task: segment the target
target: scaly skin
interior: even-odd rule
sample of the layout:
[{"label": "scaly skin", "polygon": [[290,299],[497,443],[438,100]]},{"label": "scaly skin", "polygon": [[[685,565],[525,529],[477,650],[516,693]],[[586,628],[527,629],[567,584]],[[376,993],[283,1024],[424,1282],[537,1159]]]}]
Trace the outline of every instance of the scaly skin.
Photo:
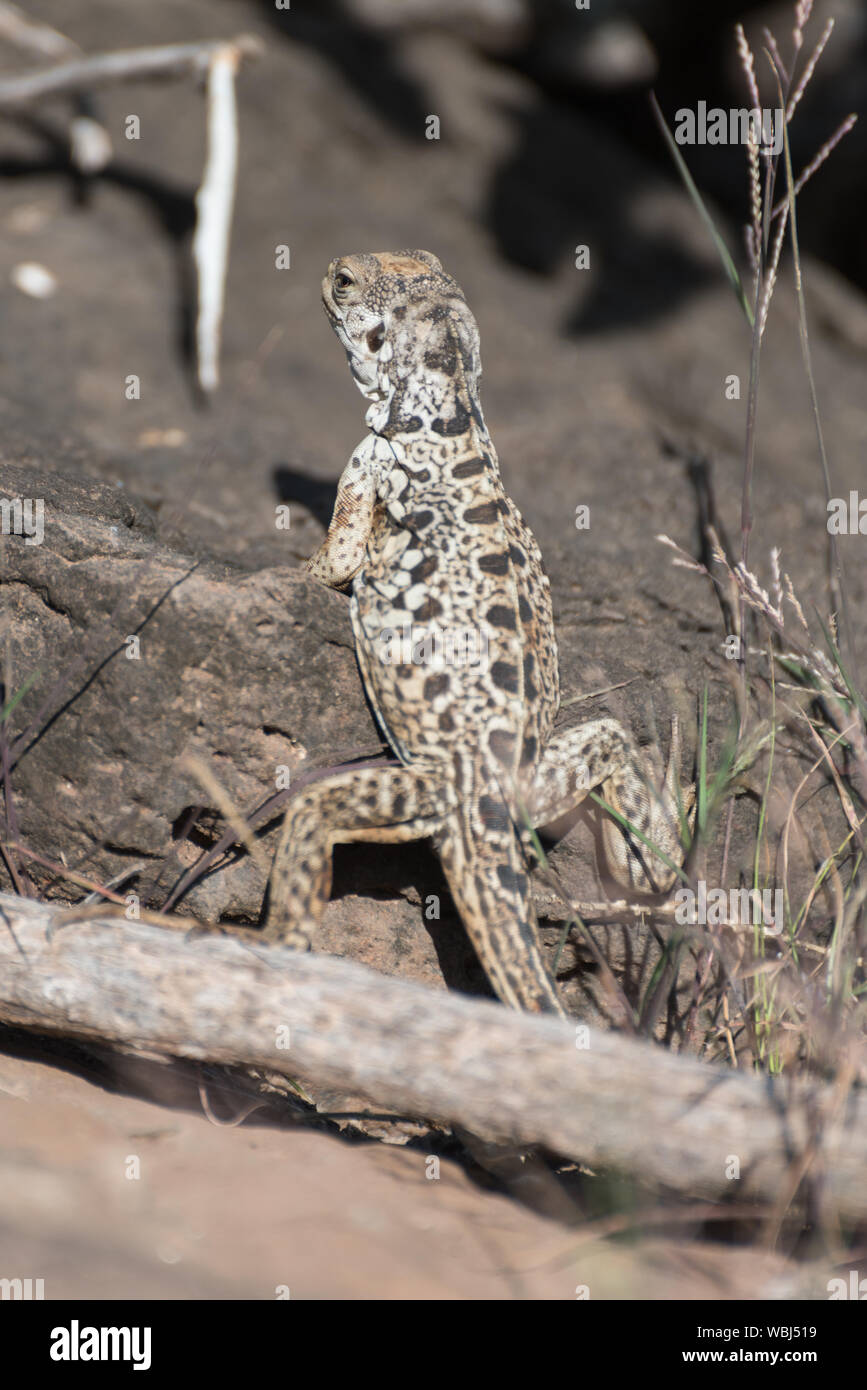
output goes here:
[{"label": "scaly skin", "polygon": [[[267,933],[305,947],[329,897],[333,844],[348,841],[395,842],[431,836],[470,938],[496,994],[513,1008],[564,1013],[540,947],[526,862],[528,824],[546,825],[574,807],[595,787],[673,860],[682,859],[675,812],[677,746],[664,785],[655,791],[633,739],[615,720],[605,719],[551,735],[559,702],[558,661],[549,585],[535,539],[505,491],[479,401],[479,331],[460,289],[428,251],[351,255],[332,262],[323,282],[324,309],[346,349],[353,377],[368,401],[368,433],[343,471],[328,536],[307,565],[312,576],[337,589],[351,584],[351,615],[361,673],[372,705],[400,766],[347,768],[305,788],[289,804],[273,868]],[[650,891],[668,887],[672,876],[658,859],[608,818],[605,830],[606,853],[617,876],[632,887]]]}]

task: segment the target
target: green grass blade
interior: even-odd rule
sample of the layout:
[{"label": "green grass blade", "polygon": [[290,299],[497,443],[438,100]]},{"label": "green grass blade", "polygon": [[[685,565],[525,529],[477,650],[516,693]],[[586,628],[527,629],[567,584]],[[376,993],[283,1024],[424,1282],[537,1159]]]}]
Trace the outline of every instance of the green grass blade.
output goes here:
[{"label": "green grass blade", "polygon": [[9,699],[0,711],[0,722],[5,722],[21,700],[27,693],[41,674],[41,667],[29,674],[18,689]]},{"label": "green grass blade", "polygon": [[689,878],[682,868],[678,865],[646,836],[627,818],[610,805],[601,797],[591,790],[588,796],[619,824],[643,844],[686,884],[689,885]]},{"label": "green grass blade", "polygon": [[845,685],[849,694],[853,709],[857,709],[863,719],[867,718],[867,705],[849,675],[838,647],[829,629],[822,619],[821,615],[816,609],[816,616],[822,631],[827,647]]},{"label": "green grass blade", "polygon": [[697,828],[700,841],[703,841],[706,829],[708,805],[707,796],[707,746],[708,694],[706,683],[703,690],[701,732],[700,732],[697,801]]},{"label": "green grass blade", "polygon": [[755,323],[753,309],[745,292],[740,275],[725,241],[718,229],[691,175],[674,137],[669,129],[655,96],[652,92],[650,98],[655,116],[686,188],[715,245],[727,277],[751,329]]}]

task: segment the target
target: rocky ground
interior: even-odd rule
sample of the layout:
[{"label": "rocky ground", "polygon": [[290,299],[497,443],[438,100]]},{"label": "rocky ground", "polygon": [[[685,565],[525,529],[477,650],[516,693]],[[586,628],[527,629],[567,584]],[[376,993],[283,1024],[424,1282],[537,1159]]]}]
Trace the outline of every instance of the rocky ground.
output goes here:
[{"label": "rocky ground", "polygon": [[[497,5],[475,26],[396,22],[390,5],[275,7],[229,0],[159,0],[137,7],[41,0],[38,13],[89,51],[254,32],[266,49],[239,77],[240,168],[218,395],[203,407],[191,385],[189,239],[204,147],[202,94],[191,80],[105,89],[98,103],[117,155],[103,176],[84,186],[65,167],[63,102],[3,126],[0,150],[1,493],[45,499],[44,544],[2,537],[4,683],[8,692],[34,677],[12,718],[14,808],[25,845],[100,880],[137,867],[136,890],[154,907],[213,834],[218,813],[188,763],[203,759],[237,805],[248,810],[273,792],[280,768],[298,772],[380,744],[357,678],[344,597],[318,588],[299,568],[327,524],[336,478],[363,431],[363,406],[319,306],[319,280],[330,257],[347,251],[427,246],[462,283],[481,327],[485,410],[507,485],[539,538],[553,582],[567,722],[612,712],[665,745],[672,711],[692,730],[701,690],[709,688],[711,750],[722,748],[734,708],[719,607],[705,581],[673,567],[659,531],[696,554],[708,479],[725,533],[738,540],[749,334],[704,231],[680,186],[591,103],[576,102],[532,46],[533,64],[501,56],[516,40]],[[168,1119],[147,1100],[105,1095],[80,1080],[16,1058],[0,1107],[56,1193],[84,1168],[98,1207],[103,1146],[145,1128],[166,1162],[153,1203],[182,1203],[196,1162],[223,1164],[227,1182],[277,1199],[286,1152],[329,1193],[350,1180],[379,1194],[321,1217],[343,1259],[297,1253],[299,1293],[558,1296],[559,1285],[470,1276],[472,1252],[419,1272],[431,1244],[477,1220],[515,1255],[537,1219],[471,1187],[459,1170],[435,1219],[402,1180],[418,1156],[342,1145],[321,1133],[210,1130],[187,1095]],[[789,269],[781,276],[762,358],[752,557],[765,585],[774,545],[806,606],[827,610],[825,500],[803,370]],[[485,989],[429,849],[339,849],[334,894],[317,947],[441,987]],[[808,256],[805,267],[813,356],[836,492],[844,497],[863,482],[867,303],[838,271]],[[256,922],[265,882],[246,856],[196,885],[181,908],[209,921]],[[584,900],[601,896],[590,825],[581,824],[551,855],[567,890]],[[582,1017],[610,1019],[610,1003],[583,948],[569,947],[562,963],[565,994]],[[254,1292],[261,1270],[264,1228],[237,1270],[165,1284],[171,1295]],[[598,936],[633,998],[656,964],[652,941],[609,929]],[[39,1235],[6,1210],[11,1238],[45,1252],[81,1238],[33,1188],[24,1210],[44,1213]],[[106,1286],[113,1229],[123,1252],[142,1214],[113,1215],[84,1260],[96,1297]],[[841,538],[860,650],[865,650],[863,537]],[[56,294],[38,301],[12,287],[14,266],[39,261],[57,278]],[[756,807],[743,797],[735,819],[731,872],[750,866]],[[128,1291],[147,1293],[169,1277],[154,1246]],[[553,955],[565,911],[540,883],[547,944]],[[793,753],[772,812],[779,824],[801,764]],[[823,170],[808,193],[825,207],[814,234],[831,237]],[[359,1272],[376,1240],[384,1252],[382,1277]],[[421,906],[430,893],[444,896],[441,921],[428,922]],[[61,1161],[52,1136],[62,1128],[78,1136]],[[72,1275],[58,1255],[57,1293],[69,1291]],[[590,269],[575,268],[575,246],[590,246]],[[833,794],[814,809],[836,827]],[[140,140],[122,135],[129,114],[140,117]],[[424,138],[429,114],[439,115],[441,139]],[[725,380],[737,373],[742,398],[726,399]],[[275,268],[279,245],[290,247],[291,268]],[[578,506],[590,507],[588,529],[575,528]],[[140,378],[140,399],[126,398],[129,376]],[[263,1210],[250,1195],[249,1233]],[[76,892],[55,877],[52,894]]]}]

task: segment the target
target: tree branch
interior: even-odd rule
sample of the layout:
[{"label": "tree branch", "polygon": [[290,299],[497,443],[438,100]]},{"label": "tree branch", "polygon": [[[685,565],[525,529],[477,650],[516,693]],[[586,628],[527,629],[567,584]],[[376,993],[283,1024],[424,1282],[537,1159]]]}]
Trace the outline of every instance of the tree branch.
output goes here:
[{"label": "tree branch", "polygon": [[[96,1039],[126,1048],[279,1070],[296,1079],[364,1094],[375,1104],[460,1125],[487,1139],[542,1145],[592,1166],[613,1166],[676,1191],[717,1199],[736,1192],[739,1199],[774,1203],[784,1180],[806,1156],[812,1178],[822,1175],[822,1195],[847,1217],[867,1216],[867,1098],[855,1090],[744,1075],[596,1029],[585,1029],[587,1047],[576,1047],[576,1027],[563,1021],[511,1013],[498,1004],[429,990],[377,974],[348,960],[302,954],[214,933],[193,936],[122,917],[76,920],[76,912],[0,894],[0,1021],[25,1028]],[[735,1156],[741,1177],[733,1183],[725,1172]]]},{"label": "tree branch", "polygon": [[0,79],[0,109],[18,109],[48,97],[84,91],[126,80],[176,76],[187,72],[206,69],[215,50],[232,48],[242,57],[258,57],[264,52],[262,42],[254,36],[243,34],[232,40],[213,40],[120,51],[85,57],[17,76]]}]

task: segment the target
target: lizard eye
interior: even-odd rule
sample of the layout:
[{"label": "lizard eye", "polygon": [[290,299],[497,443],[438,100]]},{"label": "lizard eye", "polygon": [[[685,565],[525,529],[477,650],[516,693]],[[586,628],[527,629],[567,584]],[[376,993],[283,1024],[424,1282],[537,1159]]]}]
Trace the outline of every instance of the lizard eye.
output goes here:
[{"label": "lizard eye", "polygon": [[333,283],[335,296],[338,298],[344,298],[350,289],[355,283],[354,279],[344,271],[340,271],[335,274]]},{"label": "lizard eye", "polygon": [[385,336],[385,327],[383,323],[379,323],[375,328],[371,329],[367,335],[367,346],[372,353],[378,353],[383,344]]}]

